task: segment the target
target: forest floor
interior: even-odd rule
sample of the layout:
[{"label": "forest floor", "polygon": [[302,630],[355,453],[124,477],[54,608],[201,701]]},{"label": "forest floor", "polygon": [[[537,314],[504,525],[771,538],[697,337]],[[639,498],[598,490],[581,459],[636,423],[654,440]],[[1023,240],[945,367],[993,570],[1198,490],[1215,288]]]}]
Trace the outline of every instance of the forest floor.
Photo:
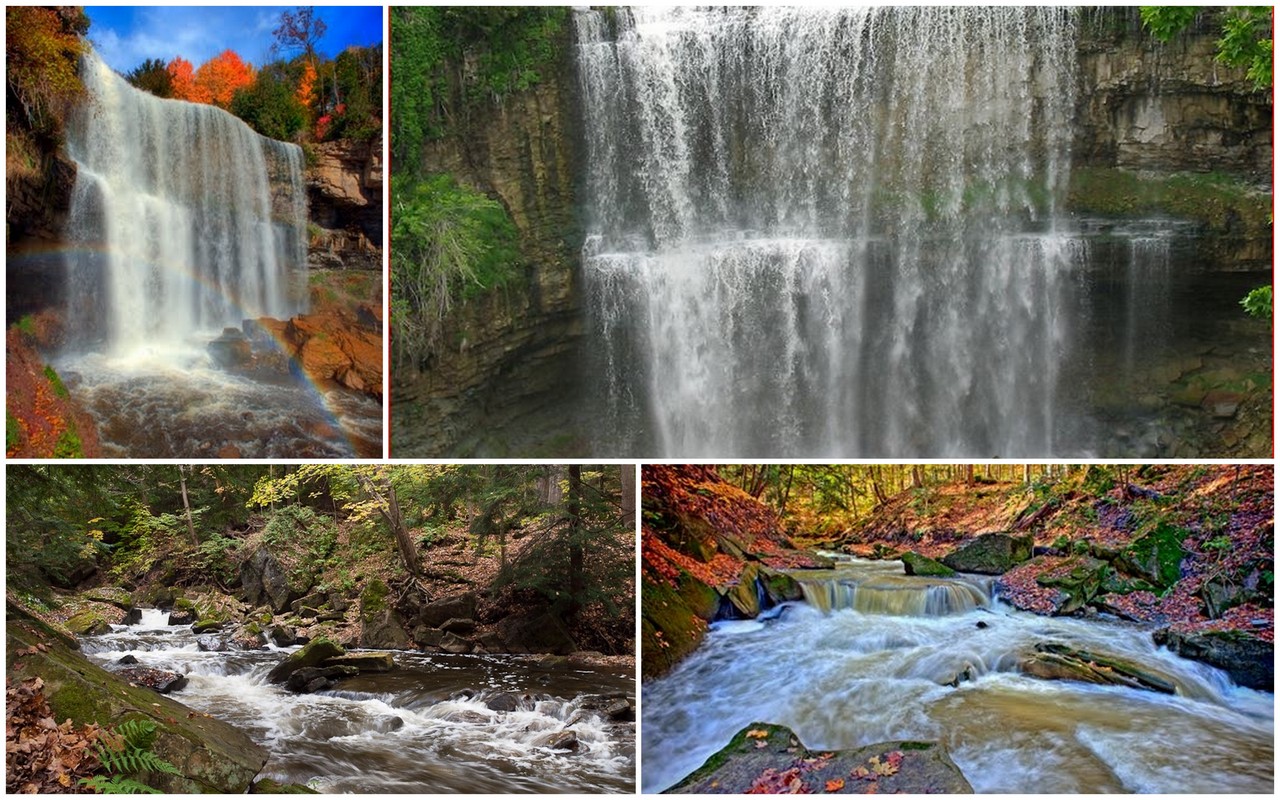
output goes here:
[{"label": "forest floor", "polygon": [[[1109,485],[1107,481],[1031,489],[1020,483],[953,484],[906,491],[888,500],[865,527],[833,537],[797,537],[802,541],[864,557],[879,558],[907,550],[938,559],[962,543],[984,533],[1030,533],[1034,538],[1037,556],[1001,576],[1008,599],[1023,610],[1051,613],[1054,590],[1041,582],[1066,575],[1087,557],[1122,552],[1154,532],[1173,531],[1184,554],[1174,566],[1176,579],[1166,592],[1138,591],[1105,595],[1108,610],[1137,621],[1169,625],[1176,631],[1244,629],[1266,641],[1274,639],[1274,614],[1269,604],[1261,604],[1272,593],[1274,549],[1273,473],[1268,466],[1175,466],[1136,469],[1129,484]],[[1250,600],[1214,615],[1208,606],[1225,594],[1245,596]]]}]

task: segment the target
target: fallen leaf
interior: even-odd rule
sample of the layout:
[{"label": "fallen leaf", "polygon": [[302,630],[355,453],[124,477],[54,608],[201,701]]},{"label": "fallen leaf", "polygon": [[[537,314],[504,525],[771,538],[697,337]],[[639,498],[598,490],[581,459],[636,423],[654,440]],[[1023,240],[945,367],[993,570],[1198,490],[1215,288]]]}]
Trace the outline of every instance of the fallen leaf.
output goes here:
[{"label": "fallen leaf", "polygon": [[747,731],[746,736],[749,738],[757,739],[768,738],[768,731],[763,729],[752,729]]},{"label": "fallen leaf", "polygon": [[846,782],[841,778],[837,778],[826,781],[825,786],[825,791],[829,793],[837,792],[844,788]]}]

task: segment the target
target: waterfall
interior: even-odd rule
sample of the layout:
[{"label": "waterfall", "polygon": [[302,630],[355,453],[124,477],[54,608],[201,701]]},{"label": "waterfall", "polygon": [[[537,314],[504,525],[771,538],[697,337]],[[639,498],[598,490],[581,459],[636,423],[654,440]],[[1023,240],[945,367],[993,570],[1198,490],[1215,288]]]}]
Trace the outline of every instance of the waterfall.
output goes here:
[{"label": "waterfall", "polygon": [[85,109],[69,123],[67,149],[77,168],[69,218],[68,327],[78,345],[120,357],[187,345],[195,334],[212,333],[257,316],[287,317],[295,311],[288,298],[287,275],[305,261],[306,202],[301,148],[262,137],[237,118],[214,106],[157,98],[130,85],[91,51],[81,61],[81,76],[90,97]]},{"label": "waterfall", "polygon": [[977,586],[962,580],[930,582],[917,578],[913,585],[862,584],[853,580],[798,581],[807,603],[826,612],[849,609],[868,614],[903,616],[941,616],[962,613],[989,606],[989,593]]},{"label": "waterfall", "polygon": [[577,10],[574,17],[586,153],[585,281],[595,345],[596,407],[608,408],[599,436],[614,450],[665,455],[779,456],[1026,455],[1059,452],[1062,362],[1071,325],[1071,269],[1081,261],[1083,243],[1061,230],[1055,206],[1068,174],[1075,77],[1075,22],[1069,10],[1048,8],[764,8]]}]

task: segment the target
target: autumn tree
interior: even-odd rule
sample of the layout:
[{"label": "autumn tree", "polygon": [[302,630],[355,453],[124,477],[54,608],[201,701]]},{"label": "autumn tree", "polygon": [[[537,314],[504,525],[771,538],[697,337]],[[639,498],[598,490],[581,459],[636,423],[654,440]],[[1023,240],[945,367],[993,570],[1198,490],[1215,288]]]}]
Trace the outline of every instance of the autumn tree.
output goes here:
[{"label": "autumn tree", "polygon": [[6,10],[6,35],[7,120],[20,109],[23,125],[37,133],[54,133],[66,109],[83,94],[84,88],[77,74],[79,59],[86,47],[82,38],[90,23],[79,7],[42,8],[8,6]]},{"label": "autumn tree", "polygon": [[229,107],[236,91],[252,85],[254,81],[253,66],[243,61],[234,51],[228,49],[203,64],[195,73],[195,82],[207,91],[210,103],[225,109]]},{"label": "autumn tree", "polygon": [[211,99],[206,87],[197,84],[195,77],[195,72],[191,62],[181,57],[176,57],[168,63],[166,69],[169,74],[173,98],[198,103],[209,103]]}]

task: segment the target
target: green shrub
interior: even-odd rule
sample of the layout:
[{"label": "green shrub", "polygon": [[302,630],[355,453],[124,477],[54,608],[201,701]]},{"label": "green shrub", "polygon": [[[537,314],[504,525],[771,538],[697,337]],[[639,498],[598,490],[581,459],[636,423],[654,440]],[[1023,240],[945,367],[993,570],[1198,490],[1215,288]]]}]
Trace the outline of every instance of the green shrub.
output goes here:
[{"label": "green shrub", "polygon": [[510,283],[522,273],[516,229],[502,204],[478,192],[458,185],[450,175],[434,175],[421,179],[395,175],[392,181],[393,212],[392,217],[391,293],[393,344],[399,355],[417,361],[438,348],[445,319],[453,303]]}]

